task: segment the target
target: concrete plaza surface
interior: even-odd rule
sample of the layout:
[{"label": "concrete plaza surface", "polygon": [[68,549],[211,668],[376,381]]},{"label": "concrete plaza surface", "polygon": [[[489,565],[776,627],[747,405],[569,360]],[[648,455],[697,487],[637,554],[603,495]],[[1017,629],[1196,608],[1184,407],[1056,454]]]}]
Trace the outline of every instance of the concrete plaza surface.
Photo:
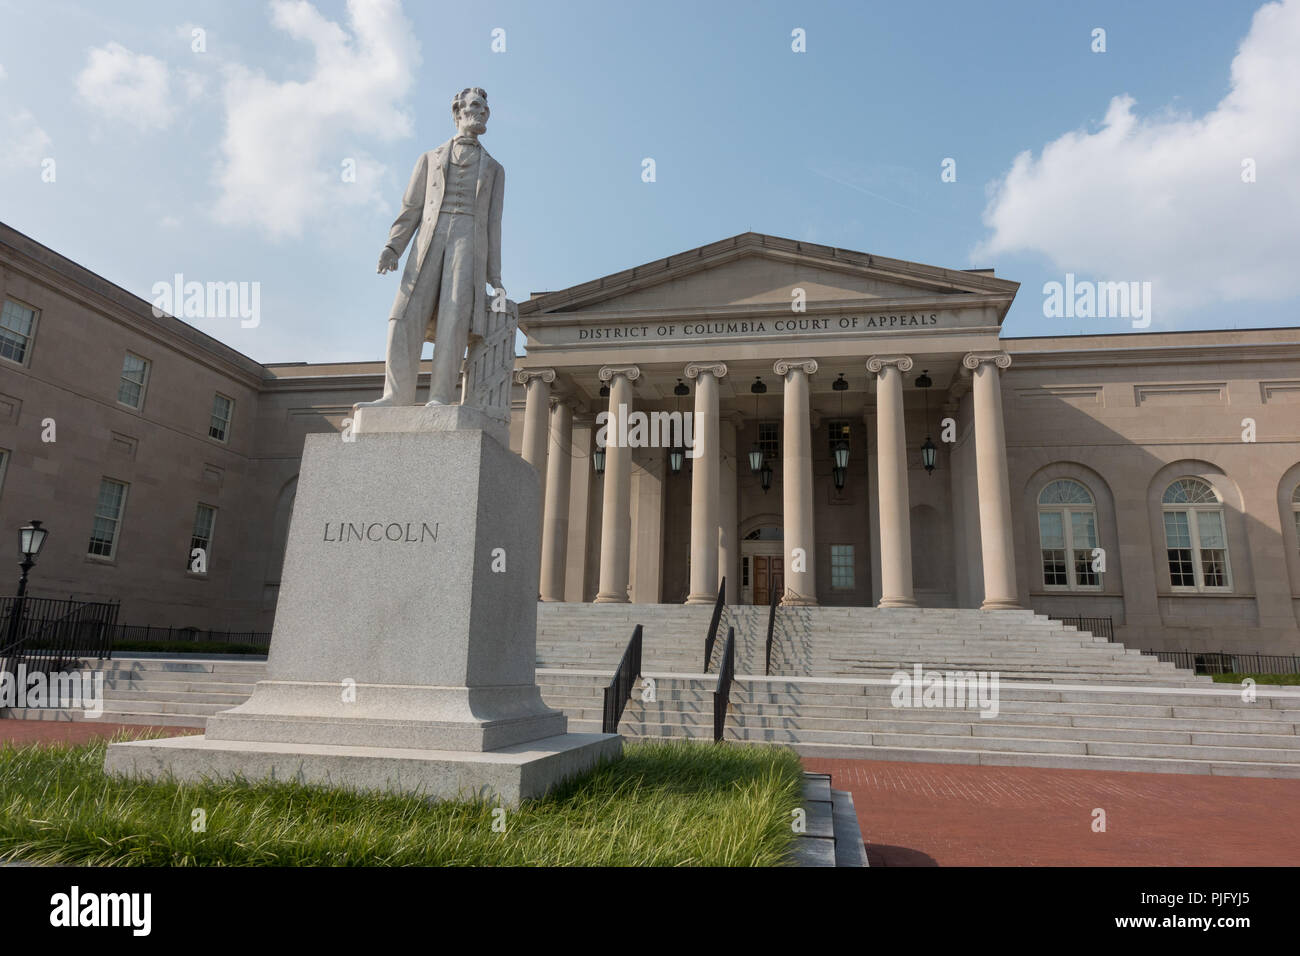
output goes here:
[{"label": "concrete plaza surface", "polygon": [[[1108,771],[804,758],[805,771],[831,774],[833,787],[851,793],[872,866],[1300,866],[1300,780]],[[1093,832],[1094,809],[1105,810],[1106,832]]]}]

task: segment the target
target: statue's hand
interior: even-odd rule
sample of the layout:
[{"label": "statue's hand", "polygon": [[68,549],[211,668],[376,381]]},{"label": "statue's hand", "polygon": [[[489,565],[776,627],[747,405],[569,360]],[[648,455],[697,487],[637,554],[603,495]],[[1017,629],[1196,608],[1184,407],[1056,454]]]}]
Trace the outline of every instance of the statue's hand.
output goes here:
[{"label": "statue's hand", "polygon": [[399,263],[399,258],[387,245],[381,252],[377,270],[378,274],[384,274],[396,270]]}]

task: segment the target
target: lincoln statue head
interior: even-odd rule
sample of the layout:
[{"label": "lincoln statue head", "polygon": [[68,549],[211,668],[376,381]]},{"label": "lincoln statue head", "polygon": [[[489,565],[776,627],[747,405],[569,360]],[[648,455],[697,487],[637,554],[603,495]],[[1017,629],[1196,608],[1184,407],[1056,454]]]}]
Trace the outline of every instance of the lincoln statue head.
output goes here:
[{"label": "lincoln statue head", "polygon": [[486,124],[491,112],[487,104],[487,94],[483,89],[475,87],[465,89],[454,96],[452,103],[452,113],[458,134],[468,134],[476,137],[486,131]]}]

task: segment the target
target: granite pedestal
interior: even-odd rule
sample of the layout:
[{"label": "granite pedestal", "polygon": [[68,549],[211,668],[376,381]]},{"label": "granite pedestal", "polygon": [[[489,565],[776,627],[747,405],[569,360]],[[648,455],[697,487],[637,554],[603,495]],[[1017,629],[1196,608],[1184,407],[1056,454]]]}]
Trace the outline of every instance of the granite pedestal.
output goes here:
[{"label": "granite pedestal", "polygon": [[618,735],[567,734],[567,718],[544,704],[535,681],[536,613],[540,526],[539,480],[533,468],[502,445],[502,424],[469,407],[358,408],[350,441],[336,435],[308,435],[289,534],[266,680],[259,682],[247,703],[208,718],[205,736],[113,744],[107,754],[105,771],[151,777],[276,779],[425,794],[434,797],[483,796],[511,803],[541,794],[562,780],[622,751]]}]

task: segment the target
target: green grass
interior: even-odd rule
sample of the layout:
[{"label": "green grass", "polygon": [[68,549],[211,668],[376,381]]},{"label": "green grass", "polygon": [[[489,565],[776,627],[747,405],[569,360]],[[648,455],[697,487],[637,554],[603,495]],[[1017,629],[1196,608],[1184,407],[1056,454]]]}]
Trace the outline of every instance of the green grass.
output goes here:
[{"label": "green grass", "polygon": [[1224,683],[1240,683],[1248,677],[1253,679],[1257,684],[1280,685],[1300,685],[1300,674],[1217,673],[1212,675],[1214,681]]},{"label": "green grass", "polygon": [[113,651],[182,653],[205,654],[242,654],[263,655],[267,654],[267,648],[248,644],[215,642],[165,641],[125,641],[113,643]]},{"label": "green grass", "polygon": [[[791,811],[800,804],[802,772],[798,756],[785,749],[676,742],[626,744],[623,760],[604,763],[544,798],[506,811],[504,832],[494,832],[491,803],[430,803],[415,797],[367,795],[294,784],[137,782],[104,776],[105,742],[71,747],[0,747],[0,858],[51,864],[142,866],[236,865],[241,866],[458,866],[769,866],[786,864],[794,840]],[[192,810],[205,809],[207,832],[192,832]]]}]

